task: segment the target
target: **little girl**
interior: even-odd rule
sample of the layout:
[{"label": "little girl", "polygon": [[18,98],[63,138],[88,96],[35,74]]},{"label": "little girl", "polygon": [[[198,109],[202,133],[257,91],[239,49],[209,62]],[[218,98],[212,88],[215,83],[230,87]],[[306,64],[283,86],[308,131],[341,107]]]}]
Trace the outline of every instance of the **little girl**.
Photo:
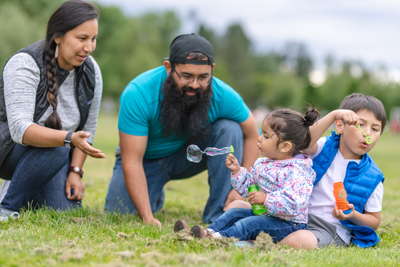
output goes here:
[{"label": "little girl", "polygon": [[[310,145],[311,137],[309,128],[319,116],[319,112],[313,108],[308,108],[305,118],[299,113],[289,109],[277,109],[265,118],[262,124],[262,133],[258,139],[257,145],[261,153],[266,158],[259,158],[249,172],[244,167],[240,167],[237,159],[230,153],[226,159],[226,167],[232,171],[231,182],[234,189],[243,197],[248,197],[250,204],[261,204],[265,206],[267,211],[262,215],[255,215],[249,204],[247,208],[231,208],[222,215],[206,229],[199,225],[194,226],[189,233],[197,238],[212,237],[233,237],[243,240],[254,240],[260,232],[268,233],[272,238],[274,242],[278,242],[294,231],[307,228],[308,214],[308,203],[312,191],[315,174],[312,168],[312,160],[299,153]],[[182,220],[178,220],[175,224],[174,230],[178,231],[184,229],[189,230],[188,225]],[[258,184],[260,191],[248,194],[248,186]]]}]

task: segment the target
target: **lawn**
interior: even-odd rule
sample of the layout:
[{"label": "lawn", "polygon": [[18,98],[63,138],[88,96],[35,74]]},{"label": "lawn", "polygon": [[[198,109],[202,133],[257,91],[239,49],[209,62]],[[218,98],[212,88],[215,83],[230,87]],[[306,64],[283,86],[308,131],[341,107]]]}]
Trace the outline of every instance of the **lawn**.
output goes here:
[{"label": "lawn", "polygon": [[114,161],[113,153],[118,143],[117,118],[110,116],[100,116],[98,131],[94,146],[102,150],[106,155],[106,159],[99,160],[88,158],[84,168],[85,172],[84,183],[86,187],[86,194],[82,209],[65,212],[55,212],[51,210],[23,211],[20,219],[0,224],[0,266],[157,266],[332,266],[400,266],[400,189],[400,175],[398,170],[400,162],[400,152],[399,147],[400,137],[385,132],[374,149],[370,154],[386,176],[381,226],[378,232],[382,241],[374,248],[362,249],[353,246],[346,248],[333,248],[317,249],[312,251],[296,250],[282,246],[271,246],[267,243],[255,248],[239,248],[230,242],[210,240],[188,240],[181,236],[174,235],[172,230],[174,222],[178,219],[184,219],[191,225],[201,223],[201,215],[208,195],[207,172],[190,179],[170,182],[166,187],[166,202],[163,210],[155,215],[163,224],[162,228],[143,225],[136,216],[104,213],[103,208],[108,185],[112,172]]}]

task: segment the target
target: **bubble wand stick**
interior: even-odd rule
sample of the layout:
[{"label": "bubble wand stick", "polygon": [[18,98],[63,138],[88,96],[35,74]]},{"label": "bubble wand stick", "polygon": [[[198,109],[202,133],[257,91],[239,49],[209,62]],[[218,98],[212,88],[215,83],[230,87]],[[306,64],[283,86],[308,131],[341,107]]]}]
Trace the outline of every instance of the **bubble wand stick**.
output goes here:
[{"label": "bubble wand stick", "polygon": [[362,129],[360,125],[360,123],[357,128],[359,128],[365,136],[366,138],[366,142],[367,144],[371,144],[373,141],[372,137],[371,136],[367,136],[363,130]]}]

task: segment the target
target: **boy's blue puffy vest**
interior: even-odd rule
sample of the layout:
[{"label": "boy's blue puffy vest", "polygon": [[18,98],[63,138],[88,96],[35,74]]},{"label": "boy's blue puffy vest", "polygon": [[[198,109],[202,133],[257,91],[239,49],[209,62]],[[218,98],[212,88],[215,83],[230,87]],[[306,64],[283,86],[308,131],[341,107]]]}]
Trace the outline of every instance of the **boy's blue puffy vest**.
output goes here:
[{"label": "boy's blue puffy vest", "polygon": [[[372,193],[380,182],[384,183],[384,176],[380,170],[369,155],[364,154],[360,163],[356,163],[355,161],[348,162],[344,183],[345,190],[347,191],[347,199],[349,203],[353,204],[356,211],[363,213],[364,211],[364,206]],[[335,157],[339,147],[340,137],[341,136],[332,131],[332,135],[326,137],[326,142],[322,150],[318,156],[313,159],[313,168],[316,173],[315,186],[327,171]],[[376,245],[379,241],[379,237],[375,231],[371,228],[366,226],[358,226],[347,220],[339,221],[345,226],[353,230],[352,242],[359,247],[368,247]],[[351,209],[343,213],[350,213]]]}]

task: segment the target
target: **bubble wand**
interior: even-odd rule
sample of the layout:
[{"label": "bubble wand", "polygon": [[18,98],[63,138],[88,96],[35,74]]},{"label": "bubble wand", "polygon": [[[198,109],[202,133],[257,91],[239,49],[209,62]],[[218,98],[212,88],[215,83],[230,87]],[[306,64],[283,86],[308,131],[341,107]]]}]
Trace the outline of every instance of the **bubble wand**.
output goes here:
[{"label": "bubble wand", "polygon": [[214,156],[229,153],[231,154],[234,153],[234,149],[232,145],[229,147],[225,147],[220,149],[212,147],[208,147],[203,151],[196,145],[191,144],[187,148],[187,159],[192,162],[199,163],[202,159],[202,155],[205,154],[208,156]]},{"label": "bubble wand", "polygon": [[359,128],[365,136],[366,138],[366,142],[367,144],[371,144],[373,141],[372,137],[371,136],[367,136],[363,130],[362,129],[360,125],[360,123],[357,128]]}]

